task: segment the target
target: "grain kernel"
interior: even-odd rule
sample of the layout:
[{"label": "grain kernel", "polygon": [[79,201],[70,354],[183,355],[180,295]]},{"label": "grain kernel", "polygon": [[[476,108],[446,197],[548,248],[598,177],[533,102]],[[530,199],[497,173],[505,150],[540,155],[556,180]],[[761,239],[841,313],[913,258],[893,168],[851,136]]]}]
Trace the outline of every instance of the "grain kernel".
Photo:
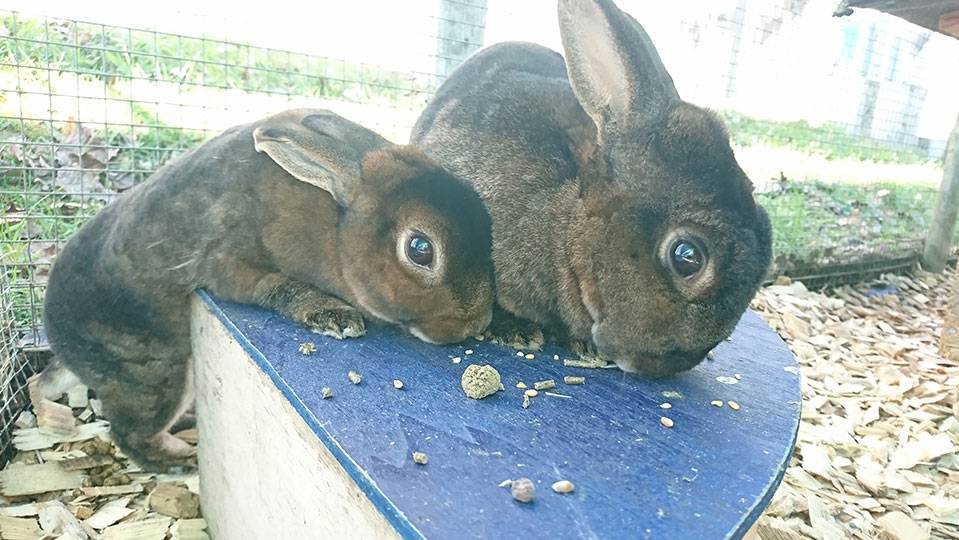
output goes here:
[{"label": "grain kernel", "polygon": [[669,428],[673,427],[674,423],[670,418],[666,417],[661,417],[660,420],[661,424],[665,427]]},{"label": "grain kernel", "polygon": [[574,491],[574,486],[571,481],[565,480],[561,480],[552,484],[552,489],[557,493],[565,494]]},{"label": "grain kernel", "polygon": [[396,379],[392,381],[392,383],[393,387],[398,390],[402,390],[404,388],[404,384],[401,380],[397,379]]},{"label": "grain kernel", "polygon": [[714,400],[710,402],[712,406],[719,408],[723,407],[723,401],[721,400]]},{"label": "grain kernel", "polygon": [[736,402],[731,400],[727,402],[729,407],[732,409],[737,411],[740,410],[740,405]]}]

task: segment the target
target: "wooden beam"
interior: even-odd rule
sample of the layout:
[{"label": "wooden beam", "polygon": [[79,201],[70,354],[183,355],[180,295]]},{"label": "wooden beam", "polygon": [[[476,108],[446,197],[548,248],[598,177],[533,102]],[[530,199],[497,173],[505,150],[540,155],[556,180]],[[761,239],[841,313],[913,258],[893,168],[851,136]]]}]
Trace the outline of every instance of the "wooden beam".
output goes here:
[{"label": "wooden beam", "polygon": [[939,19],[939,32],[959,38],[959,10],[955,10],[941,15]]},{"label": "wooden beam", "polygon": [[957,268],[953,281],[951,298],[944,318],[943,327],[940,344],[940,354],[947,359],[959,361],[959,268]]},{"label": "wooden beam", "polygon": [[952,247],[953,234],[959,212],[959,117],[949,139],[946,149],[943,171],[943,178],[937,198],[936,211],[925,243],[922,261],[924,269],[935,272],[940,272],[944,270]]}]

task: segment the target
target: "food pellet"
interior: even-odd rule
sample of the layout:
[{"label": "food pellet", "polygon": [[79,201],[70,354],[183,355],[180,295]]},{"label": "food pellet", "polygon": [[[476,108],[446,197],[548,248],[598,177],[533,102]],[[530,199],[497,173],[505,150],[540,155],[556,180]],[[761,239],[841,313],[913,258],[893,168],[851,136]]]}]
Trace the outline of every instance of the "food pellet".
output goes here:
[{"label": "food pellet", "polygon": [[462,358],[458,356],[452,358],[452,363],[457,364],[459,364],[462,360]]},{"label": "food pellet", "polygon": [[404,384],[401,380],[397,379],[396,379],[392,381],[393,387],[398,390],[400,390],[404,388]]},{"label": "food pellet", "polygon": [[573,483],[567,480],[561,480],[552,484],[552,488],[554,492],[563,494],[570,493],[574,491],[574,487]]},{"label": "food pellet", "polygon": [[313,354],[316,350],[316,345],[312,342],[305,342],[300,344],[298,350],[301,354],[305,355],[309,355]]},{"label": "food pellet", "polygon": [[553,358],[554,361],[558,361],[560,360],[560,356],[558,355],[554,355]]},{"label": "food pellet", "polygon": [[321,395],[322,399],[328,399],[332,397],[333,396],[333,392],[331,388],[327,387],[323,387],[321,390]]},{"label": "food pellet", "polygon": [[531,480],[527,478],[519,478],[511,482],[511,494],[514,499],[520,502],[527,503],[533,501],[535,494],[535,486]]},{"label": "food pellet", "polygon": [[714,400],[710,402],[712,406],[720,408],[723,407],[723,401],[721,400]]},{"label": "food pellet", "polygon": [[666,417],[661,417],[660,420],[661,424],[666,427],[669,428],[673,427],[674,423],[670,418]]},{"label": "food pellet", "polygon": [[736,402],[731,400],[727,402],[729,407],[732,409],[737,411],[740,410],[740,405]]},{"label": "food pellet", "polygon": [[546,390],[550,389],[555,388],[556,384],[555,385],[555,380],[551,379],[540,381],[534,382],[534,390]]},{"label": "food pellet", "polygon": [[528,360],[533,360],[535,357],[535,355],[531,353],[527,353],[524,357]]},{"label": "food pellet", "polygon": [[524,353],[522,351],[518,351],[517,354],[517,356],[522,357],[524,356]]},{"label": "food pellet", "polygon": [[427,454],[420,452],[412,452],[412,456],[413,460],[416,464],[423,465],[428,464],[429,458]]},{"label": "food pellet", "polygon": [[348,378],[352,384],[357,385],[362,382],[362,376],[357,372],[352,370],[348,372]]},{"label": "food pellet", "polygon": [[474,336],[474,339],[478,341],[483,341],[485,340],[485,336],[483,335],[476,335],[478,336]]},{"label": "food pellet", "polygon": [[467,349],[466,351],[465,349],[465,355],[471,355],[475,352],[471,349]]},{"label": "food pellet", "polygon": [[476,399],[481,399],[494,394],[502,388],[500,375],[496,369],[488,365],[484,365],[470,364],[465,370],[461,378],[461,385],[466,395],[471,398]]},{"label": "food pellet", "polygon": [[708,360],[714,360],[715,358],[715,354],[712,350],[708,352],[706,356]]},{"label": "food pellet", "polygon": [[516,387],[520,389],[526,389],[527,387],[527,385],[523,382],[521,381],[516,383]]},{"label": "food pellet", "polygon": [[581,385],[585,383],[585,377],[579,376],[564,376],[564,383],[568,385]]},{"label": "food pellet", "polygon": [[738,373],[737,373],[733,375],[736,380],[740,380],[742,379],[742,375]]},{"label": "food pellet", "polygon": [[527,397],[531,397],[529,398],[535,397],[538,395],[538,391],[534,389],[527,389],[524,394]]},{"label": "food pellet", "polygon": [[659,405],[661,409],[671,409],[672,407],[671,403],[667,402],[664,402]]}]

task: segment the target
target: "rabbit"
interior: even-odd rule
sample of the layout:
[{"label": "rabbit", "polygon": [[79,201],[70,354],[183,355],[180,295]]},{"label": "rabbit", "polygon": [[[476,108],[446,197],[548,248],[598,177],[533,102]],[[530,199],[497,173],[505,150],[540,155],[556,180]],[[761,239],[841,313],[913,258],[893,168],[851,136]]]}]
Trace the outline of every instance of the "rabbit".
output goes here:
[{"label": "rabbit", "polygon": [[494,295],[490,246],[490,219],[477,194],[413,147],[392,145],[377,134],[325,110],[296,109],[229,130],[157,170],[150,179],[104,209],[69,240],[51,270],[45,301],[44,325],[56,359],[99,395],[118,447],[139,463],[157,468],[188,462],[196,448],[172,436],[168,429],[192,403],[189,304],[191,292],[202,287],[219,298],[271,308],[317,332],[339,338],[361,336],[365,331],[364,318],[400,325],[422,340],[437,343],[456,342],[481,332],[490,321]]},{"label": "rabbit", "polygon": [[471,56],[443,83],[415,123],[410,140],[454,174],[473,183],[493,217],[493,255],[497,309],[491,328],[502,328],[499,311],[547,329],[574,348],[615,362],[622,370],[650,377],[666,376],[692,368],[735,327],[764,278],[771,259],[771,227],[766,212],[754,202],[752,184],[735,159],[725,127],[716,114],[681,100],[650,38],[640,24],[609,0],[558,0],[558,14],[566,62],[559,53],[535,44],[514,41],[493,45]]}]

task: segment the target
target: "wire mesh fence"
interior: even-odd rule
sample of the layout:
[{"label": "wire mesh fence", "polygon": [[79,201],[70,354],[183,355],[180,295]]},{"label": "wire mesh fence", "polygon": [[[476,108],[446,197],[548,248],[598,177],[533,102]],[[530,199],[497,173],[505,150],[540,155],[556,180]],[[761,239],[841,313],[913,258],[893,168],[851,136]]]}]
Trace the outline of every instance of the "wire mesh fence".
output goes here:
[{"label": "wire mesh fence", "polygon": [[[430,0],[429,49],[406,52],[401,42],[374,42],[375,47],[399,49],[397,54],[424,58],[401,69],[248,44],[244,41],[0,12],[0,203],[3,207],[0,234],[9,333],[23,350],[43,347],[41,307],[46,276],[58,251],[74,231],[111,200],[142,181],[167,159],[228,127],[292,106],[328,107],[401,143],[435,88],[464,59],[482,45],[506,39],[528,39],[559,49],[553,1]],[[959,42],[869,11],[841,19],[833,18],[834,0],[688,1],[666,4],[624,0],[618,3],[646,25],[685,100],[715,109],[726,119],[738,159],[757,186],[757,199],[770,213],[775,228],[776,271],[803,278],[850,275],[911,264],[920,251],[942,173],[943,146],[959,109],[954,93],[959,84],[955,68]]]}]

